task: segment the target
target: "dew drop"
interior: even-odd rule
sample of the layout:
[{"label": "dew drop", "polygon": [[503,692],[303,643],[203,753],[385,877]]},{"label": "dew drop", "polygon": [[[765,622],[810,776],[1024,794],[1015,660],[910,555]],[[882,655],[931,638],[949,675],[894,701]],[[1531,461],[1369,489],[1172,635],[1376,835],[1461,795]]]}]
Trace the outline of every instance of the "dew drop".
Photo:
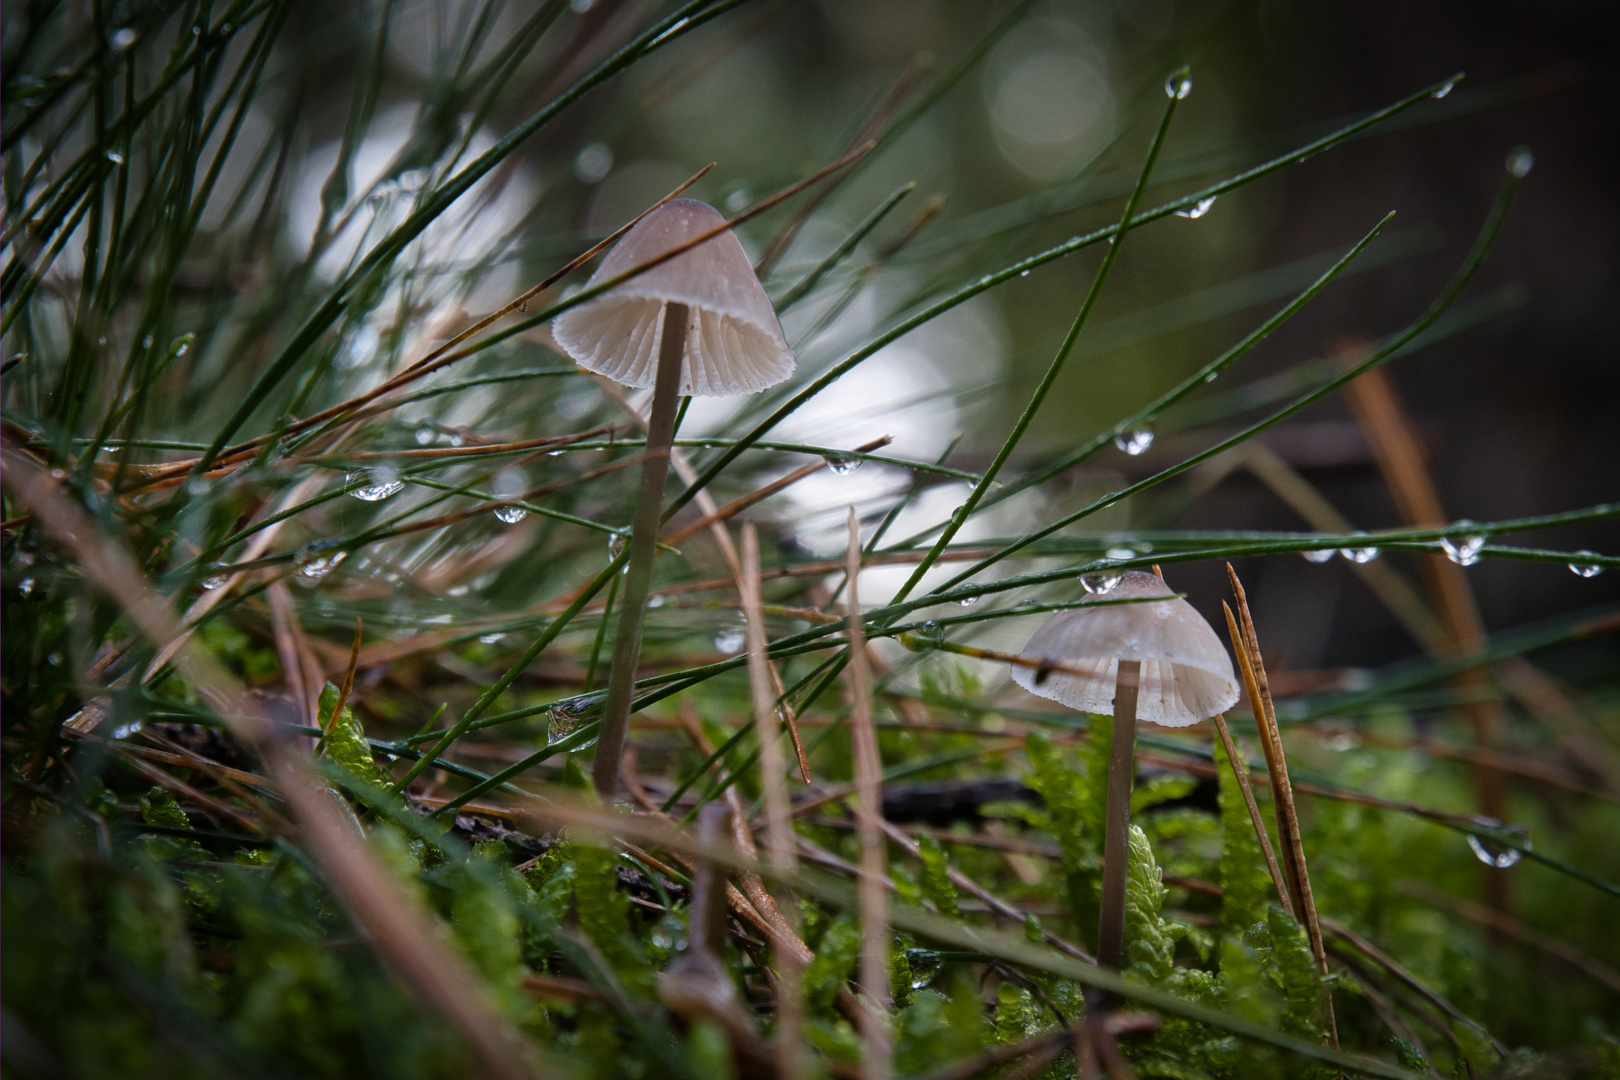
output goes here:
[{"label": "dew drop", "polygon": [[973,606],[978,603],[981,598],[981,595],[972,595],[974,596],[965,597],[959,600],[958,604],[964,608]]},{"label": "dew drop", "polygon": [[1593,578],[1602,573],[1605,568],[1596,562],[1590,562],[1578,561],[1587,558],[1596,558],[1596,553],[1588,550],[1583,550],[1575,553],[1577,561],[1572,561],[1567,565],[1573,573],[1582,578]]},{"label": "dew drop", "polygon": [[1176,216],[1188,219],[1198,219],[1206,215],[1216,201],[1217,196],[1210,196],[1200,200],[1192,206],[1176,211]]},{"label": "dew drop", "polygon": [[1336,550],[1331,548],[1328,548],[1301,552],[1302,557],[1311,563],[1322,564],[1329,562],[1336,555]]},{"label": "dew drop", "polygon": [[919,633],[926,638],[937,640],[942,636],[941,626],[936,620],[928,620],[923,623],[919,629]]},{"label": "dew drop", "polygon": [[1460,76],[1454,76],[1446,81],[1440,86],[1430,93],[1430,97],[1437,100],[1446,98],[1460,81]]},{"label": "dew drop", "polygon": [[1219,374],[1217,371],[1212,371],[1205,374],[1202,381],[1207,384],[1216,380]]},{"label": "dew drop", "polygon": [[215,590],[223,586],[229,579],[227,568],[216,566],[210,568],[210,572],[201,579],[199,583],[204,590]]},{"label": "dew drop", "polygon": [[624,548],[625,538],[623,532],[615,531],[610,534],[607,543],[607,548],[610,559],[617,559]]},{"label": "dew drop", "polygon": [[579,721],[580,705],[578,701],[571,699],[554,704],[550,709],[548,727],[548,745],[560,741],[573,732]]},{"label": "dew drop", "polygon": [[1192,87],[1192,79],[1184,70],[1173,74],[1167,78],[1164,89],[1169,98],[1177,100],[1186,99]]},{"label": "dew drop", "polygon": [[645,607],[650,610],[662,608],[667,603],[667,599],[661,594],[654,594],[648,598]]},{"label": "dew drop", "polygon": [[[1377,558],[1380,553],[1379,548],[1375,546],[1366,546],[1364,547],[1348,547],[1339,549],[1339,554],[1346,559],[1357,564],[1366,564]],[[1364,532],[1358,531],[1352,535],[1363,536],[1368,535]]]},{"label": "dew drop", "polygon": [[1505,164],[1506,169],[1513,177],[1521,179],[1528,175],[1534,165],[1534,158],[1532,153],[1527,147],[1521,146],[1513,149],[1507,157]]},{"label": "dew drop", "polygon": [[477,639],[481,644],[490,645],[494,645],[499,643],[505,638],[505,634],[500,632],[494,632],[481,635]]},{"label": "dew drop", "polygon": [[1022,278],[1028,277],[1031,271],[1028,269],[1024,269],[1026,270],[1021,271],[1019,275],[1021,279]]},{"label": "dew drop", "polygon": [[509,505],[495,508],[493,514],[500,521],[507,524],[515,524],[525,519],[529,512],[522,507]]},{"label": "dew drop", "polygon": [[[1482,533],[1466,533],[1459,536],[1446,536],[1441,538],[1440,543],[1447,556],[1452,562],[1465,567],[1475,565],[1479,560],[1481,551],[1488,538]],[[1454,528],[1472,526],[1474,522],[1464,519],[1455,524]]]},{"label": "dew drop", "polygon": [[121,53],[126,51],[134,45],[138,39],[138,34],[134,29],[127,27],[116,29],[109,37],[109,46],[115,52]]},{"label": "dew drop", "polygon": [[300,583],[312,586],[327,575],[347,558],[347,552],[337,548],[330,542],[321,541],[305,545],[295,556],[295,563]]},{"label": "dew drop", "polygon": [[1514,848],[1498,848],[1483,841],[1475,835],[1470,833],[1467,838],[1470,847],[1478,860],[1488,866],[1499,869],[1509,868],[1517,864],[1522,858],[1522,852]]},{"label": "dew drop", "polygon": [[116,165],[122,165],[126,162],[123,154],[115,150],[107,150],[104,155],[107,160]]},{"label": "dew drop", "polygon": [[433,427],[424,424],[418,427],[414,433],[414,438],[417,444],[423,446],[431,444],[435,439],[436,433]]},{"label": "dew drop", "polygon": [[18,582],[18,592],[21,597],[26,598],[30,597],[34,591],[35,581],[32,577],[25,577]]},{"label": "dew drop", "polygon": [[1113,441],[1119,449],[1132,456],[1138,456],[1147,451],[1153,444],[1155,437],[1154,431],[1148,427],[1138,427],[1121,431],[1115,434]]},{"label": "dew drop", "polygon": [[727,655],[732,655],[741,651],[746,643],[746,633],[741,627],[728,627],[715,634],[713,640],[714,647],[720,652]]},{"label": "dew drop", "polygon": [[1111,547],[1106,550],[1105,554],[1107,558],[1117,560],[1126,560],[1134,558],[1137,553],[1133,548],[1127,547]]},{"label": "dew drop", "polygon": [[827,466],[836,476],[848,476],[858,469],[863,463],[862,459],[831,456],[826,456],[824,460]]},{"label": "dew drop", "polygon": [[1086,592],[1096,595],[1102,595],[1111,591],[1120,584],[1124,576],[1124,571],[1105,570],[1083,574],[1080,579],[1082,585]]},{"label": "dew drop", "polygon": [[458,598],[466,596],[469,592],[471,587],[464,583],[452,587],[446,590],[446,596],[452,598]]},{"label": "dew drop", "polygon": [[378,468],[365,472],[349,473],[345,482],[352,484],[358,483],[362,485],[349,492],[352,497],[364,502],[378,502],[386,500],[399,493],[405,486],[404,482],[398,479],[397,473],[391,468]]}]

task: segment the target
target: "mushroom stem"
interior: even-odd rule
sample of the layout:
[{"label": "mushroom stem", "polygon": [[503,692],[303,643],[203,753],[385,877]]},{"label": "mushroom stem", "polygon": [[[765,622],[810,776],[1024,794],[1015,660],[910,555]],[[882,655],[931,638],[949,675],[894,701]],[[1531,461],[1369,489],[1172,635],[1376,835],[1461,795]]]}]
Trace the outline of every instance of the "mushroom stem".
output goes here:
[{"label": "mushroom stem", "polygon": [[1122,660],[1118,664],[1107,793],[1103,875],[1097,953],[1099,966],[1120,971],[1123,962],[1125,900],[1128,875],[1128,833],[1132,785],[1134,778],[1134,747],[1141,662]]},{"label": "mushroom stem", "polygon": [[689,315],[688,305],[672,301],[665,305],[653,401],[647,429],[646,448],[624,580],[623,597],[593,768],[593,781],[602,800],[611,802],[617,789],[633,696],[644,618],[674,432]]}]

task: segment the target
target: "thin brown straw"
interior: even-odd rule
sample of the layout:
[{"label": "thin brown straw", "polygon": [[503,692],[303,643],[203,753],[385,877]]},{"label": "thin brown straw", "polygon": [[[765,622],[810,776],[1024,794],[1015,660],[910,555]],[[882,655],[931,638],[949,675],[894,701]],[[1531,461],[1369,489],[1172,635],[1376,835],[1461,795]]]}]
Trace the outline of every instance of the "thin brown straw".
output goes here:
[{"label": "thin brown straw", "polygon": [[1240,753],[1226,723],[1224,715],[1217,713],[1213,718],[1218,733],[1223,743],[1231,770],[1237,780],[1283,910],[1292,916],[1296,914],[1250,784],[1246,761]]},{"label": "thin brown straw", "polygon": [[[790,803],[786,783],[786,759],[781,746],[781,728],[767,662],[767,643],[761,597],[759,540],[755,524],[747,521],[742,528],[742,600],[748,635],[748,668],[757,735],[760,748],[760,768],[767,825],[767,851],[770,864],[782,874],[792,874],[797,864]],[[777,1057],[779,1074],[786,1080],[805,1076],[804,1019],[801,963],[792,949],[776,948],[777,982]],[[776,897],[778,909],[784,913],[794,911],[791,894],[779,887]]]},{"label": "thin brown straw", "polygon": [[852,706],[849,720],[857,784],[857,817],[861,864],[859,899],[863,941],[860,969],[861,984],[867,999],[861,1014],[861,1030],[864,1046],[862,1073],[864,1080],[888,1080],[892,1047],[887,1026],[889,933],[887,923],[886,868],[881,799],[881,766],[870,703],[871,676],[857,587],[862,555],[856,509],[849,508],[846,566],[848,577],[848,643]]},{"label": "thin brown straw", "polygon": [[[1268,680],[1244,589],[1229,562],[1227,568],[1241,618],[1241,633],[1234,645],[1249,672],[1245,682],[1258,689],[1258,699],[1251,698],[1263,739],[1273,747],[1267,765],[1275,762],[1272,782],[1274,805],[1278,811],[1279,828],[1291,866],[1291,877],[1297,889],[1295,910],[1303,912],[1305,927],[1320,973],[1328,975],[1326,952],[1310,882],[1299,823]],[[1330,990],[1327,1002],[1330,1045],[1338,1047],[1336,1020]],[[1230,628],[1233,622],[1229,606],[1227,616]]]},{"label": "thin brown straw", "polygon": [[1104,859],[1097,954],[1099,966],[1118,972],[1123,967],[1125,899],[1128,874],[1130,802],[1134,773],[1134,752],[1137,704],[1141,666],[1139,661],[1119,660],[1117,673],[1107,789],[1107,800],[1104,839]]}]

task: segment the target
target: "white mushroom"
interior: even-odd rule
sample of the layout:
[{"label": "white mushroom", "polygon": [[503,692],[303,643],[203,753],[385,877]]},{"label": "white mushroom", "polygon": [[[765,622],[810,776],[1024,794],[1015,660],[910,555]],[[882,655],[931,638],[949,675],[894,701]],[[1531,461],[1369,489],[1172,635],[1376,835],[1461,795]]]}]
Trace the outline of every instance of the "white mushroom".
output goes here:
[{"label": "white mushroom", "polygon": [[[796,366],[770,302],[736,236],[728,230],[624,282],[599,297],[557,316],[551,330],[558,345],[580,365],[630,387],[654,388],[666,305],[685,304],[689,311],[679,395],[686,396],[726,396],[756,392],[789,378]],[[650,213],[624,236],[587,283],[587,289],[618,277],[725,223],[714,208],[695,200],[677,198]]]},{"label": "white mushroom", "polygon": [[1132,570],[1096,602],[1058,613],[1033,635],[1021,656],[1037,666],[1013,665],[1012,676],[1019,686],[1083,712],[1112,715],[1107,793],[1097,957],[1100,966],[1119,971],[1123,961],[1130,793],[1134,777],[1135,726],[1138,718],[1169,726],[1187,726],[1225,711],[1239,696],[1231,662],[1209,624],[1153,574]]},{"label": "white mushroom", "polygon": [[1111,601],[1163,596],[1163,602],[1099,603],[1058,612],[1032,636],[1022,653],[1027,659],[1056,661],[1068,668],[1090,668],[1091,676],[1014,666],[1012,678],[1026,689],[1082,712],[1112,714],[1120,661],[1140,662],[1136,718],[1170,727],[1190,726],[1228,709],[1238,700],[1239,690],[1229,655],[1206,620],[1151,572],[1132,571],[1098,600]]},{"label": "white mushroom", "polygon": [[589,281],[590,286],[608,283],[665,256],[672,256],[612,287],[599,296],[559,315],[552,323],[553,340],[582,366],[628,386],[653,389],[642,474],[626,561],[621,605],[592,776],[602,797],[611,801],[616,791],[631,708],[645,612],[679,399],[683,396],[721,396],[755,392],[790,377],[795,364],[771,305],[734,233],[722,230],[674,256],[670,254],[726,224],[719,213],[702,202],[677,198],[653,210],[626,233]]}]

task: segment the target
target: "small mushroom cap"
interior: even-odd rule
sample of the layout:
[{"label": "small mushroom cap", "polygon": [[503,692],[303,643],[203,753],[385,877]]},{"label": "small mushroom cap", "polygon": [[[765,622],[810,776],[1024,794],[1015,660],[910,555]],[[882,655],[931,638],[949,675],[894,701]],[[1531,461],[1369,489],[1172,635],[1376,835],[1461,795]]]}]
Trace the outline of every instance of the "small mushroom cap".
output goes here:
[{"label": "small mushroom cap", "polygon": [[[551,334],[560,347],[580,365],[630,387],[649,389],[655,385],[665,304],[678,301],[690,307],[680,394],[694,396],[725,396],[753,393],[789,378],[796,364],[770,302],[736,236],[728,230],[614,288],[598,298],[564,312],[553,321]],[[724,223],[716,209],[696,200],[676,199],[649,213],[618,242],[586,284],[588,288],[625,273]]]},{"label": "small mushroom cap", "polygon": [[1091,676],[1014,666],[1011,677],[1023,688],[1083,712],[1113,714],[1119,661],[1141,662],[1137,719],[1172,727],[1191,725],[1231,708],[1240,695],[1229,656],[1207,621],[1152,573],[1131,571],[1099,601],[1164,596],[1164,602],[1089,605],[1058,612],[1033,635],[1021,655],[1027,659],[1056,661],[1070,667],[1091,668]]}]

